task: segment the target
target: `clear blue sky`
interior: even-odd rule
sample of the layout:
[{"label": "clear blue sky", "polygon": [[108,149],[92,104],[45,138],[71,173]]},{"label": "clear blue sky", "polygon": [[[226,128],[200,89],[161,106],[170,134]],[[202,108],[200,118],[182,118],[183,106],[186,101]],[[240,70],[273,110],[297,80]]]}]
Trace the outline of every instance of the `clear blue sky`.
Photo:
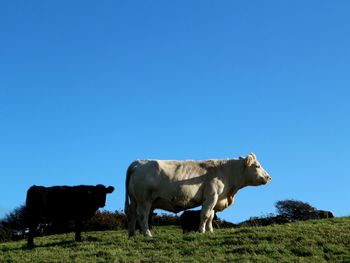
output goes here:
[{"label": "clear blue sky", "polygon": [[350,28],[350,1],[275,1],[0,1],[0,216],[25,202],[26,190],[33,184],[49,186],[53,185],[102,184],[116,186],[116,191],[108,197],[106,209],[113,211],[124,207],[124,180],[127,167],[135,159],[215,159],[234,158],[253,151],[274,180],[269,185],[242,189],[238,194],[234,205],[218,216],[233,222],[274,212],[274,203],[279,200],[292,198],[308,202],[317,208],[331,210],[337,216],[350,215],[348,154],[350,147]]}]

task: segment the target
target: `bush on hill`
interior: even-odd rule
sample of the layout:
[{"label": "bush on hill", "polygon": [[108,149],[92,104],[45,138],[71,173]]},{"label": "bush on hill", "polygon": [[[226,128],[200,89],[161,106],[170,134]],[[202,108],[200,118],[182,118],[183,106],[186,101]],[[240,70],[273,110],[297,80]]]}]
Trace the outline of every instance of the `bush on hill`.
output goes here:
[{"label": "bush on hill", "polygon": [[291,199],[285,199],[287,200],[276,201],[275,206],[277,211],[277,215],[271,214],[266,216],[258,217],[252,217],[245,221],[238,224],[238,226],[265,226],[275,224],[283,224],[293,222],[301,221],[305,221],[313,219],[332,218],[334,217],[331,211],[317,210],[316,208],[305,202],[300,201]]},{"label": "bush on hill", "polygon": [[279,216],[287,218],[290,221],[298,221],[303,220],[311,213],[315,212],[316,208],[305,202],[300,201],[296,200],[288,199],[287,200],[283,200],[275,202],[275,206]]},{"label": "bush on hill", "polygon": [[4,241],[15,240],[21,239],[23,235],[24,237],[26,225],[25,216],[25,205],[21,205],[5,216],[0,222],[0,241]]},{"label": "bush on hill", "polygon": [[117,230],[124,229],[127,223],[126,215],[123,212],[119,211],[112,212],[105,210],[101,211],[97,211],[95,215],[89,220],[84,224],[84,230],[87,231],[98,231],[113,230]]}]

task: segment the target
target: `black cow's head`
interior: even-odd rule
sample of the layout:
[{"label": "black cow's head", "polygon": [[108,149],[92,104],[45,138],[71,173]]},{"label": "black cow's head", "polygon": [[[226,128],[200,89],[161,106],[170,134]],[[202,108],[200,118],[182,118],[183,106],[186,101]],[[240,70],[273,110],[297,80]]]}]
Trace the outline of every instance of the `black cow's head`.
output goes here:
[{"label": "black cow's head", "polygon": [[96,201],[96,205],[101,208],[105,206],[106,200],[106,194],[111,193],[114,191],[114,187],[113,186],[105,187],[104,185],[98,184],[95,188],[92,194],[93,195],[93,199]]}]

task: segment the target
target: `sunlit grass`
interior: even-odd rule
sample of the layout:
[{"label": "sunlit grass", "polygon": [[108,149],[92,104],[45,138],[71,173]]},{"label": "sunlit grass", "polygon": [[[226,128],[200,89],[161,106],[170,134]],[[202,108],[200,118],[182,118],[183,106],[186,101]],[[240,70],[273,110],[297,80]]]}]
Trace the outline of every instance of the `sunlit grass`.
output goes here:
[{"label": "sunlit grass", "polygon": [[276,225],[265,227],[248,227],[232,229],[218,229],[213,233],[200,234],[194,233],[183,235],[181,230],[177,227],[155,227],[153,231],[154,237],[150,239],[144,237],[139,234],[132,238],[128,239],[126,230],[82,233],[83,242],[77,243],[73,241],[74,233],[35,238],[36,249],[27,250],[25,241],[0,243],[0,262],[234,262],[350,262],[350,217],[334,219],[318,220],[282,225]]}]

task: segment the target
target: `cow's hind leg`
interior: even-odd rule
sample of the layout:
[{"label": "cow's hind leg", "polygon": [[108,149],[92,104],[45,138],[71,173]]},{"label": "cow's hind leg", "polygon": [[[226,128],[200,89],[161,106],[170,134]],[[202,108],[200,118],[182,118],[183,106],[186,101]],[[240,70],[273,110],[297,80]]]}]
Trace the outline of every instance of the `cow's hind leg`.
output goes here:
[{"label": "cow's hind leg", "polygon": [[151,208],[151,202],[144,202],[142,203],[138,203],[137,210],[136,208],[137,212],[138,219],[141,229],[141,230],[144,236],[152,237],[152,235],[149,229],[148,220]]},{"label": "cow's hind leg", "polygon": [[128,233],[129,237],[130,237],[135,235],[135,229],[137,217],[136,208],[136,201],[132,198],[131,197],[131,202],[126,212],[127,216],[128,226]]},{"label": "cow's hind leg", "polygon": [[82,225],[82,221],[80,220],[75,220],[75,241],[80,242],[81,242],[81,235]]}]

